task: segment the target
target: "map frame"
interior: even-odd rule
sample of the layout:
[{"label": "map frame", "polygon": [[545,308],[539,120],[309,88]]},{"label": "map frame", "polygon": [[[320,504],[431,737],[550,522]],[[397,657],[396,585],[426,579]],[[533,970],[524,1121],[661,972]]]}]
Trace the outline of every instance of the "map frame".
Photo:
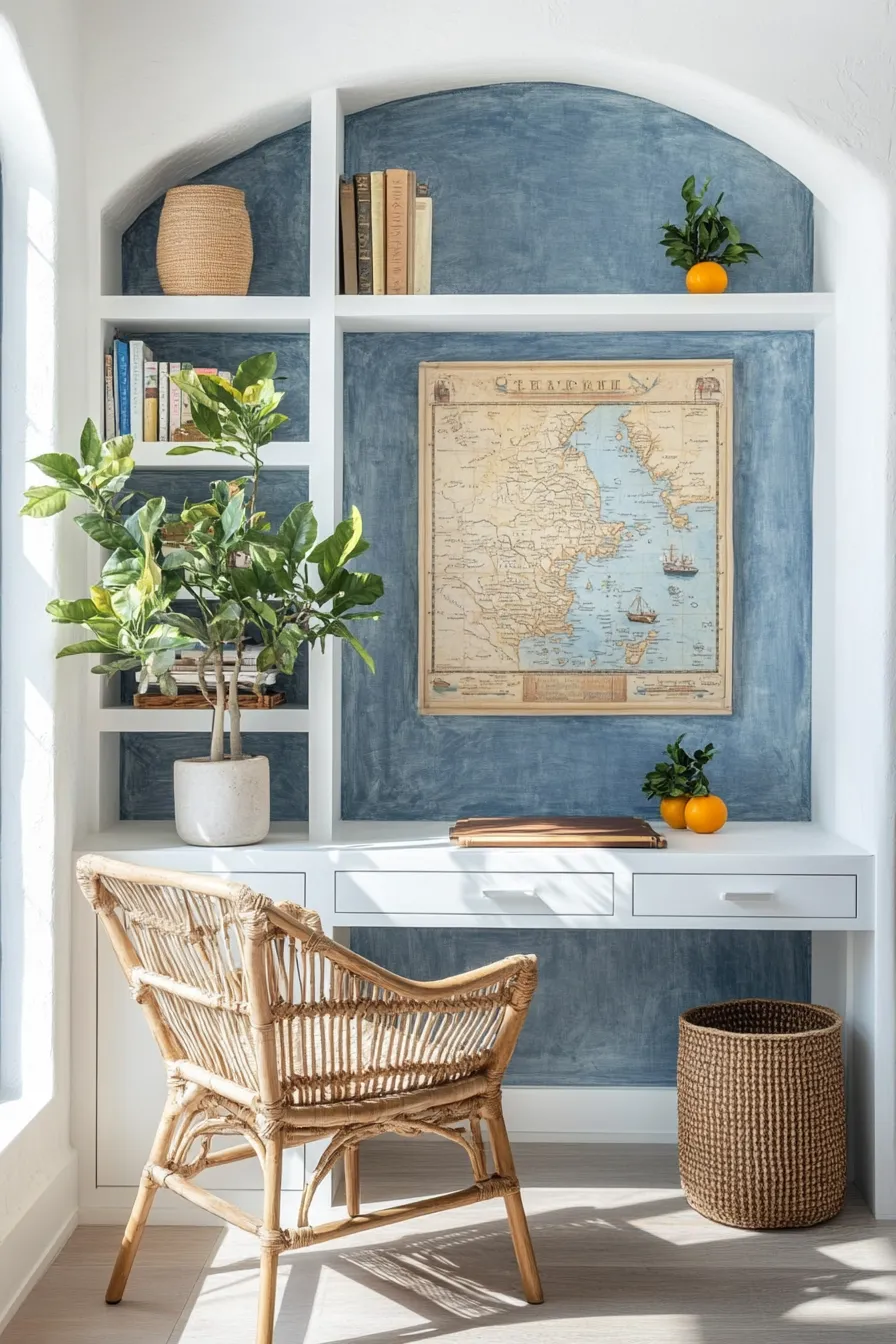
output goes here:
[{"label": "map frame", "polygon": [[[734,359],[699,359],[428,361],[419,363],[418,710],[423,715],[453,716],[636,715],[730,715],[733,711],[733,624],[734,608],[733,479]],[[435,692],[434,680],[443,680],[434,659],[434,508],[433,504],[436,411],[441,407],[541,404],[587,406],[589,412],[599,406],[668,405],[716,406],[716,667],[713,672],[629,670],[515,672],[511,669],[480,674],[539,684],[536,698],[499,701],[468,696],[450,700]],[[452,379],[471,374],[494,381],[496,402],[454,400]],[[606,692],[610,699],[543,698],[540,684],[552,678],[581,682],[580,691],[589,683],[596,693]],[[649,382],[651,373],[686,375],[694,389],[693,400],[652,394],[657,384]],[[509,391],[512,384],[548,384],[543,393]],[[621,385],[626,375],[644,384],[643,395]],[[658,688],[652,698],[641,688],[637,702],[630,697],[636,686],[653,685]],[[673,677],[694,679],[693,693],[685,693],[682,683],[669,683]],[[626,693],[621,697],[620,678]]]}]

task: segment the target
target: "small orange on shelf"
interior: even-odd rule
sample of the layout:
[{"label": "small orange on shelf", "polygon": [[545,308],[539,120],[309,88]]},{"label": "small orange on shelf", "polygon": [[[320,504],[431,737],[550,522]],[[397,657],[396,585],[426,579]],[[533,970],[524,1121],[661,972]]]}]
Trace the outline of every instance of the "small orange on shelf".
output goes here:
[{"label": "small orange on shelf", "polygon": [[686,828],[686,807],[690,800],[688,795],[683,794],[672,797],[663,797],[660,802],[660,814],[663,820],[670,828],[682,830]]},{"label": "small orange on shelf", "polygon": [[719,263],[713,260],[705,260],[695,264],[688,269],[685,282],[687,290],[691,293],[723,293],[728,287],[728,276],[724,267]]},{"label": "small orange on shelf", "polygon": [[691,831],[702,834],[715,833],[726,824],[728,813],[727,806],[721,798],[712,794],[700,795],[689,799],[684,810],[685,824]]}]

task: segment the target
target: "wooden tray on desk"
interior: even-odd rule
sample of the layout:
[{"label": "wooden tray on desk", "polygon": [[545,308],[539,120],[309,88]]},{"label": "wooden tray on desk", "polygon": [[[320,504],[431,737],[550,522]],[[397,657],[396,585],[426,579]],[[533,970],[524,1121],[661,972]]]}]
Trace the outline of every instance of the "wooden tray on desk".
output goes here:
[{"label": "wooden tray on desk", "polygon": [[528,847],[665,848],[668,842],[644,820],[631,817],[536,817],[532,818],[463,818],[450,828],[449,837],[452,843],[461,847]]}]

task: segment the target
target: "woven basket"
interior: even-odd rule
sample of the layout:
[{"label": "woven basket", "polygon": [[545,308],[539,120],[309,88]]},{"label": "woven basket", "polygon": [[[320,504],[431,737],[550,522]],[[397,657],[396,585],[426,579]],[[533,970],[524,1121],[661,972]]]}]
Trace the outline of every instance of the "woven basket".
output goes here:
[{"label": "woven basket", "polygon": [[753,999],[714,1004],[693,1009],[680,1016],[678,1071],[679,1162],[683,1188],[690,1206],[716,1222],[748,1229],[804,1227],[828,1220],[841,1210],[846,1188],[846,1128],[840,1016],[829,1008],[809,1004]]},{"label": "woven basket", "polygon": [[223,186],[182,186],[167,191],[161,214],[156,253],[158,275],[165,294],[194,295],[245,295],[248,291],[253,259],[251,226],[242,190]]}]

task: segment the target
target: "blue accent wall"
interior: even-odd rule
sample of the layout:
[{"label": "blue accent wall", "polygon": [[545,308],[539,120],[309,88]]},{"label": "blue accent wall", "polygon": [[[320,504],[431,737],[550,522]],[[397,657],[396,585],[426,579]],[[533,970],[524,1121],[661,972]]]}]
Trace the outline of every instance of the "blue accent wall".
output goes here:
[{"label": "blue accent wall", "polygon": [[584,1086],[674,1086],[679,1014],[690,1007],[729,998],[759,996],[804,1001],[810,1000],[810,934],[801,933],[657,930],[552,931],[355,928],[350,935],[353,950],[412,979],[436,979],[517,953],[538,953],[540,981],[507,1078],[517,1085]]},{"label": "blue accent wall", "polygon": [[[120,819],[125,820],[172,820],[174,816],[173,781],[173,764],[178,759],[208,756],[212,717],[209,711],[209,733],[122,733],[120,740]],[[265,755],[270,759],[272,821],[306,820],[308,813],[307,735],[249,732],[243,735],[244,753]],[[229,751],[229,733],[225,738],[225,750]]]},{"label": "blue accent wall", "polygon": [[725,191],[725,202],[745,238],[759,248],[763,258],[730,269],[730,288],[735,291],[797,291],[813,289],[812,196],[799,181],[751,147],[698,120],[654,102],[626,94],[575,85],[519,83],[450,91],[377,106],[345,119],[345,172],[352,173],[391,166],[412,167],[433,195],[433,293],[679,292],[684,288],[684,271],[671,267],[657,241],[667,219],[678,224],[685,213],[679,190],[687,176],[712,177],[712,191]]},{"label": "blue accent wall", "polygon": [[[709,775],[736,819],[801,820],[810,817],[811,526],[813,341],[808,333],[661,334],[632,335],[494,335],[358,334],[345,337],[345,504],[357,503],[373,546],[364,563],[385,576],[384,617],[362,632],[378,666],[375,677],[348,650],[343,660],[343,816],[360,820],[449,819],[472,814],[656,814],[641,792],[641,780],[673,736],[685,731],[692,746],[712,739],[719,751]],[[734,518],[735,602],[734,713],[729,717],[424,717],[417,712],[417,368],[426,360],[677,358],[734,358]]]},{"label": "blue accent wall", "polygon": [[196,333],[175,331],[146,333],[138,332],[120,332],[122,339],[144,339],[152,351],[155,360],[187,362],[198,368],[206,367],[224,369],[234,373],[241,362],[252,355],[268,351],[276,353],[278,361],[277,375],[278,386],[284,393],[283,413],[289,416],[289,421],[274,432],[273,441],[307,441],[308,432],[309,336],[300,334],[266,333]]},{"label": "blue accent wall", "polygon": [[[309,271],[310,125],[304,124],[262,142],[183,183],[234,186],[244,191],[252,228],[254,255],[249,291],[253,295],[308,295]],[[122,238],[122,285],[124,294],[161,294],[155,260],[159,220],[164,199],[162,195],[139,215]],[[188,105],[194,94],[185,88],[180,95]]]}]

